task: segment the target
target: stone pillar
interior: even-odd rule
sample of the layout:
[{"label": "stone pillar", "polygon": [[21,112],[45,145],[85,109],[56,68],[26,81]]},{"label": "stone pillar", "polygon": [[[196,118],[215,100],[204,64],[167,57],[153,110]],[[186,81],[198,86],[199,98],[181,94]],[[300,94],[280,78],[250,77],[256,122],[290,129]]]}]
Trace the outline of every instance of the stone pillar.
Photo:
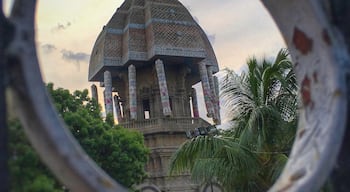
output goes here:
[{"label": "stone pillar", "polygon": [[200,62],[199,65],[199,69],[201,80],[201,82],[203,90],[204,99],[207,111],[207,116],[213,118],[215,113],[212,101],[212,95],[210,87],[209,81],[206,64],[202,62]]},{"label": "stone pillar", "polygon": [[125,114],[127,114],[126,109],[125,102],[120,102],[120,104],[122,108],[122,111],[121,109],[123,116],[123,118],[125,118]]},{"label": "stone pillar", "polygon": [[219,93],[220,95],[219,90],[219,84],[218,77],[214,76],[214,86],[215,90],[214,88],[216,95],[216,104],[218,112],[217,113],[217,120],[216,124],[219,125],[221,124],[220,106],[220,99],[219,95],[220,97]]},{"label": "stone pillar", "polygon": [[191,95],[192,99],[192,103],[193,117],[195,118],[199,118],[199,115],[198,104],[196,91],[193,87],[192,89],[192,91]]},{"label": "stone pillar", "polygon": [[213,68],[212,66],[208,66],[207,69],[209,83],[212,93],[215,94],[214,85],[214,79],[213,72]]},{"label": "stone pillar", "polygon": [[211,66],[207,66],[208,79],[210,88],[211,96],[211,101],[213,105],[214,110],[214,114],[213,118],[216,119],[217,113],[216,103],[215,101],[216,95],[214,85],[214,84],[213,67]]},{"label": "stone pillar", "polygon": [[115,109],[118,122],[119,123],[123,122],[122,121],[122,116],[120,106],[120,101],[119,96],[115,95],[114,98]]},{"label": "stone pillar", "polygon": [[96,100],[97,103],[98,101],[98,97],[97,86],[94,84],[91,85],[91,90],[92,98]]},{"label": "stone pillar", "polygon": [[214,109],[214,118],[213,116],[214,123],[218,125],[221,124],[220,110],[219,97],[219,84],[217,77],[213,75],[213,66],[210,66],[206,69],[208,69],[208,75],[210,87],[212,95],[212,101]]},{"label": "stone pillar", "polygon": [[157,73],[159,88],[161,100],[163,112],[164,116],[171,116],[172,112],[170,106],[169,96],[167,86],[166,78],[165,73],[164,66],[163,62],[159,59],[157,61],[156,59],[155,65]]},{"label": "stone pillar", "polygon": [[129,100],[130,118],[132,120],[136,120],[137,118],[137,97],[136,80],[136,69],[134,65],[130,65],[128,68],[129,89]]},{"label": "stone pillar", "polygon": [[104,97],[105,107],[106,115],[109,114],[113,114],[113,108],[112,91],[112,80],[111,73],[109,71],[105,71],[104,74],[104,84],[105,88],[104,93]]}]

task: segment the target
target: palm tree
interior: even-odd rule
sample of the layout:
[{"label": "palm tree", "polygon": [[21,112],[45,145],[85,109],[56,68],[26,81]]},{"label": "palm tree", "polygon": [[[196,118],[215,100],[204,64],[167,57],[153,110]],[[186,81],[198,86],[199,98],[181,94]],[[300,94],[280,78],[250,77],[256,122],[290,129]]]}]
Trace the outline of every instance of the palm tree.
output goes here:
[{"label": "palm tree", "polygon": [[171,174],[179,173],[190,170],[192,178],[196,183],[205,184],[214,182],[220,184],[228,191],[233,191],[232,189],[239,187],[243,189],[242,191],[248,191],[247,183],[243,182],[256,176],[259,165],[257,155],[251,152],[247,149],[239,145],[239,143],[234,141],[232,137],[216,136],[200,136],[190,140],[186,141],[173,156],[170,171]]},{"label": "palm tree", "polygon": [[239,75],[231,70],[226,69],[226,74],[222,82],[221,97],[225,106],[229,109],[233,125],[230,129],[222,132],[218,135],[212,136],[200,136],[185,142],[173,156],[170,167],[170,171],[172,174],[188,170],[190,171],[194,180],[199,183],[207,183],[216,182],[222,185],[226,191],[265,191],[274,181],[278,176],[282,169],[287,159],[287,155],[290,149],[296,129],[297,115],[296,111],[297,107],[297,85],[291,62],[286,49],[281,49],[273,63],[265,59],[260,63],[254,58],[249,59],[247,63],[248,67],[247,72],[243,72]]},{"label": "palm tree", "polygon": [[258,142],[252,146],[251,150],[264,151],[273,151],[276,146],[272,143],[282,144],[275,139],[285,140],[276,136],[286,135],[278,132],[290,130],[284,127],[288,126],[295,127],[296,120],[297,98],[297,87],[295,75],[292,69],[292,64],[288,57],[288,53],[286,49],[281,49],[273,63],[263,60],[261,64],[254,58],[249,59],[247,63],[248,67],[248,71],[238,75],[230,70],[226,69],[226,75],[223,81],[221,97],[225,105],[231,112],[232,120],[235,124],[234,128],[235,136],[240,138],[240,143],[246,146],[254,140]]}]

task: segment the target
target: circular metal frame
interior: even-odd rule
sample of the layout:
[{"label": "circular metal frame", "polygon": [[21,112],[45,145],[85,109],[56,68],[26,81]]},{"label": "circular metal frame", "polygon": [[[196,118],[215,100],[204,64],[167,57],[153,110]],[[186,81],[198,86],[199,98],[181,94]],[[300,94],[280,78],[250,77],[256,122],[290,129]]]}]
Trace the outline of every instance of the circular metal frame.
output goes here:
[{"label": "circular metal frame", "polygon": [[292,59],[295,64],[295,70],[300,88],[300,94],[302,102],[300,113],[298,129],[292,151],[287,164],[282,174],[270,191],[316,191],[320,189],[333,169],[342,143],[342,139],[345,131],[347,116],[347,89],[346,80],[347,70],[349,63],[349,57],[343,36],[336,27],[330,24],[326,8],[326,4],[317,0],[264,0],[262,1],[271,14],[279,28],[284,38],[292,56]]},{"label": "circular metal frame", "polygon": [[[261,0],[276,22],[287,44],[294,62],[298,81],[301,88],[301,94],[302,106],[300,112],[300,120],[296,138],[289,160],[281,176],[270,191],[318,191],[332,170],[337,158],[344,134],[347,114],[347,93],[346,76],[348,72],[349,58],[343,35],[337,28],[330,24],[330,20],[324,5],[318,0]],[[7,49],[7,55],[11,80],[11,88],[21,121],[31,142],[45,163],[66,186],[73,191],[128,191],[113,180],[99,168],[85,153],[71,135],[55,110],[47,94],[41,75],[35,47],[34,34],[34,17],[36,0],[16,0],[9,20],[16,28],[15,38]]]}]

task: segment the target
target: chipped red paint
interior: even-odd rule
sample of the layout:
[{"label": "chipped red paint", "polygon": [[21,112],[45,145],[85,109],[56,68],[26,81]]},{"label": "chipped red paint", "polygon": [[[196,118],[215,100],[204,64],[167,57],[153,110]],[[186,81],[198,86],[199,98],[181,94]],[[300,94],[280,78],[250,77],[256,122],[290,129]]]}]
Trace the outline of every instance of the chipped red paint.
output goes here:
[{"label": "chipped red paint", "polygon": [[309,53],[312,49],[313,45],[313,43],[312,39],[308,37],[305,33],[296,27],[294,28],[293,41],[293,42],[295,46],[301,53],[305,55]]},{"label": "chipped red paint", "polygon": [[286,185],[285,183],[285,186],[278,190],[278,192],[283,192],[287,191],[293,186],[293,182],[289,181]]},{"label": "chipped red paint", "polygon": [[303,137],[304,133],[306,132],[305,128],[304,128],[300,130],[298,136],[299,134],[299,138]]},{"label": "chipped red paint", "polygon": [[306,175],[306,171],[305,168],[303,168],[299,170],[294,173],[290,176],[290,180],[293,181],[299,180],[300,179]]},{"label": "chipped red paint", "polygon": [[304,106],[310,106],[308,105],[312,104],[311,95],[311,83],[310,79],[306,76],[302,82],[301,87],[302,103],[303,101]]},{"label": "chipped red paint", "polygon": [[322,32],[322,37],[324,41],[324,43],[325,41],[327,45],[332,45],[332,42],[328,33],[326,29],[325,28]]}]

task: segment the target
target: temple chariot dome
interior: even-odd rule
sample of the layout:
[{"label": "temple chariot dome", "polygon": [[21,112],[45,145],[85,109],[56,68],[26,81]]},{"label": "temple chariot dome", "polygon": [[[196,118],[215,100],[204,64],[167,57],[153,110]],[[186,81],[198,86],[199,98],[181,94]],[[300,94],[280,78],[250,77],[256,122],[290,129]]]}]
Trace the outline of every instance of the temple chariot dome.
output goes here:
[{"label": "temple chariot dome", "polygon": [[104,89],[104,97],[106,113],[115,113],[119,123],[126,128],[135,129],[143,133],[146,145],[151,149],[150,160],[146,168],[150,176],[143,185],[139,185],[142,192],[142,187],[147,191],[198,191],[199,186],[190,182],[188,174],[171,177],[167,176],[167,169],[170,157],[186,138],[186,131],[200,127],[211,125],[199,117],[196,91],[192,86],[198,82],[202,83],[203,93],[208,117],[212,118],[215,124],[220,124],[220,113],[217,78],[213,75],[219,70],[217,61],[212,47],[205,33],[184,6],[178,0],[125,0],[103,28],[96,41],[91,54],[88,77],[89,81],[98,82]]}]

